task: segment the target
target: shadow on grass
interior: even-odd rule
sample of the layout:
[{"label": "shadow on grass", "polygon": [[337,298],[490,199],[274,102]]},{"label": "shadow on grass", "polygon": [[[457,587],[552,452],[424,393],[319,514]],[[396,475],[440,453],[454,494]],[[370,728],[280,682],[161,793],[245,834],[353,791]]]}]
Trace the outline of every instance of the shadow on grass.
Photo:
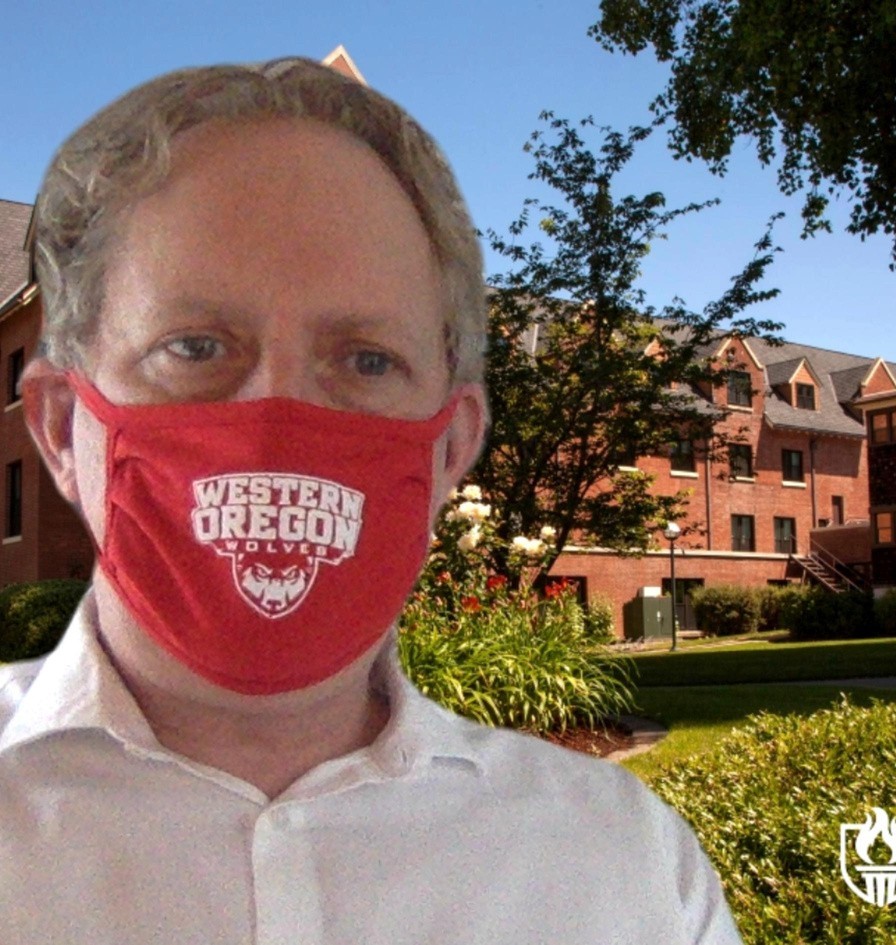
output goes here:
[{"label": "shadow on grass", "polygon": [[658,686],[698,686],[734,683],[761,683],[781,681],[809,681],[835,678],[896,675],[896,639],[786,644],[762,642],[691,651],[639,654],[632,657],[637,669],[636,682],[641,689]]},{"label": "shadow on grass", "polygon": [[853,705],[869,705],[875,699],[896,702],[896,689],[875,689],[862,687],[776,684],[678,687],[659,687],[640,689],[637,694],[637,713],[656,721],[669,729],[669,734],[650,751],[624,762],[625,766],[648,782],[666,766],[710,750],[751,715],[764,711],[780,714],[796,714],[807,716],[839,701],[841,692],[847,693]]}]

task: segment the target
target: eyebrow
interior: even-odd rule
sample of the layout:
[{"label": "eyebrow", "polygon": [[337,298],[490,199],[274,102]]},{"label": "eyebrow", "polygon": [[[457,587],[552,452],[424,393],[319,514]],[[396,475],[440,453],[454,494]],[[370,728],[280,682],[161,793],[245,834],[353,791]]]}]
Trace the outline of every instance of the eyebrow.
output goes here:
[{"label": "eyebrow", "polygon": [[[265,311],[251,309],[222,300],[215,300],[198,297],[179,296],[161,303],[162,307],[179,311],[189,314],[193,313],[225,318],[229,320],[244,321],[265,317]],[[328,332],[337,333],[349,330],[382,329],[386,320],[383,315],[363,314],[354,312],[342,313],[329,312],[325,309],[315,314],[316,318]]]}]

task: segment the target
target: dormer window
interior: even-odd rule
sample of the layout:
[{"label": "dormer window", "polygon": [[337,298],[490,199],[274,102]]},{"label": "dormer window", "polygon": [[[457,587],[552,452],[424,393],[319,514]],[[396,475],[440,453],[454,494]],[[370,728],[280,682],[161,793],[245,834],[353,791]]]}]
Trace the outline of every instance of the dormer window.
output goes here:
[{"label": "dormer window", "polygon": [[752,386],[749,372],[737,371],[731,371],[728,376],[728,383],[727,387],[728,395],[728,404],[731,405],[749,407],[752,405]]},{"label": "dormer window", "polygon": [[813,384],[796,383],[796,405],[798,409],[816,410],[815,401],[815,388]]}]

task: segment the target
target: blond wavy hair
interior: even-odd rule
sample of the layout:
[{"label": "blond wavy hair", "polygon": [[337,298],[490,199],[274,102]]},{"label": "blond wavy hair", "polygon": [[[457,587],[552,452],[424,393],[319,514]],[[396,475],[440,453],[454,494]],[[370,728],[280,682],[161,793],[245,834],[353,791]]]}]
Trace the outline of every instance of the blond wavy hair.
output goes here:
[{"label": "blond wavy hair", "polygon": [[246,121],[283,117],[312,118],[346,130],[365,142],[381,157],[412,201],[427,231],[441,273],[445,306],[447,355],[455,382],[482,381],[486,318],[483,262],[477,234],[449,166],[432,138],[398,105],[368,87],[310,59],[293,58],[252,65],[227,65],[178,70],[141,85],[100,111],[69,138],[56,153],[44,177],[36,205],[35,264],[43,300],[42,350],[59,367],[81,366],[103,304],[106,259],[109,243],[132,205],[164,184],[170,169],[172,142],[178,134],[211,120]]}]

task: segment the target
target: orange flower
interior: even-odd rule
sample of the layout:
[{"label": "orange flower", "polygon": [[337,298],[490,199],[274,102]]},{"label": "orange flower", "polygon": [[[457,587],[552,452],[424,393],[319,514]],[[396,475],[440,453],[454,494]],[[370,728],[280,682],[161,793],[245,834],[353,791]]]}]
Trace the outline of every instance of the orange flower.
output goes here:
[{"label": "orange flower", "polygon": [[486,586],[489,591],[494,591],[504,587],[507,585],[508,581],[507,576],[496,574],[488,577],[486,582]]},{"label": "orange flower", "polygon": [[463,610],[467,612],[474,613],[480,610],[481,605],[477,596],[466,596],[461,599],[461,605]]}]

